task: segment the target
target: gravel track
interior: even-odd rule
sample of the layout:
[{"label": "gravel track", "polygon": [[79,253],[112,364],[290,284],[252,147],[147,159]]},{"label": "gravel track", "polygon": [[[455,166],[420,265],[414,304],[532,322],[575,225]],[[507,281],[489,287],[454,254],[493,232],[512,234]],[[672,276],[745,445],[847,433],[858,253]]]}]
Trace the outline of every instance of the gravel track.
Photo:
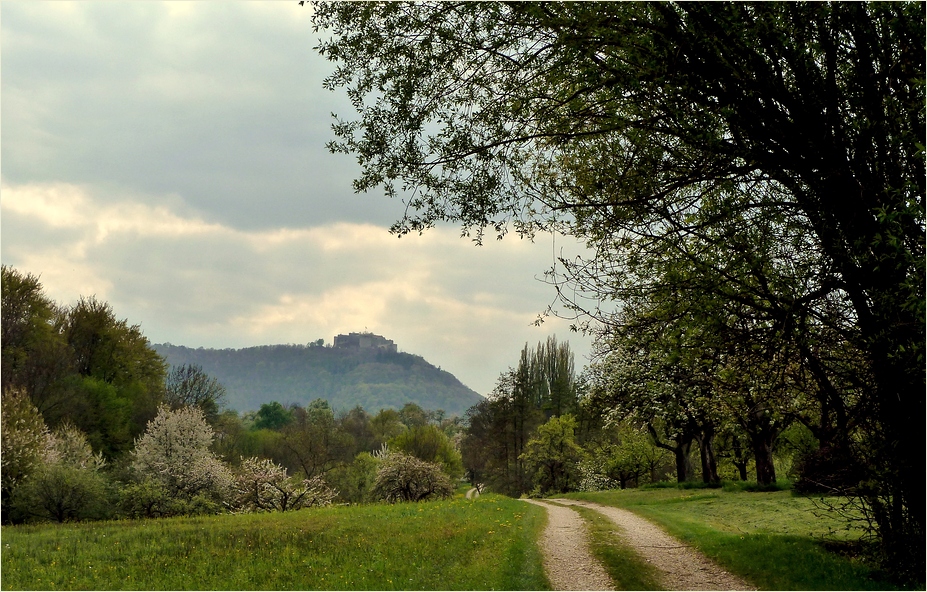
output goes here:
[{"label": "gravel track", "polygon": [[612,582],[604,568],[592,555],[590,551],[584,522],[577,512],[569,508],[545,503],[535,500],[523,500],[545,508],[548,515],[548,522],[541,536],[540,545],[544,558],[545,571],[554,590],[615,590]]},{"label": "gravel track", "polygon": [[659,569],[662,574],[663,590],[756,590],[752,586],[713,563],[696,550],[669,535],[652,523],[626,510],[578,500],[552,499],[555,505],[533,500],[524,500],[547,509],[549,521],[540,541],[546,572],[554,590],[614,590],[613,584],[602,566],[591,554],[586,536],[584,522],[579,514],[565,506],[575,505],[593,509],[608,517],[619,529],[622,542],[633,548],[647,561]]}]

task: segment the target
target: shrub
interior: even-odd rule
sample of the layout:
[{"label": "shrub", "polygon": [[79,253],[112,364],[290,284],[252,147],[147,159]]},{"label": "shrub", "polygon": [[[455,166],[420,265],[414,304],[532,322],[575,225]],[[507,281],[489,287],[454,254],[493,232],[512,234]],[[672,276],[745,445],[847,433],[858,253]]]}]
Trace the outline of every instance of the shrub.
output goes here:
[{"label": "shrub", "polygon": [[17,511],[28,517],[61,522],[78,520],[107,518],[111,513],[106,479],[94,470],[71,466],[61,463],[53,463],[42,467],[30,475],[14,493],[13,503]]},{"label": "shrub", "polygon": [[415,502],[434,499],[446,499],[453,495],[454,489],[450,479],[438,464],[426,462],[412,456],[399,453],[393,453],[386,456],[377,472],[373,494],[373,498],[393,503],[406,501]]},{"label": "shrub", "polygon": [[398,435],[389,441],[389,446],[423,461],[440,464],[444,471],[453,479],[460,478],[464,473],[461,455],[447,435],[434,425],[416,425]]},{"label": "shrub", "polygon": [[0,479],[2,479],[2,498],[5,505],[9,497],[19,484],[42,464],[48,443],[48,430],[41,415],[24,392],[17,390],[8,390],[2,394],[2,411],[0,411]]},{"label": "shrub", "polygon": [[372,454],[365,452],[361,452],[356,456],[351,464],[339,466],[326,473],[326,481],[332,485],[338,492],[338,496],[342,501],[350,503],[363,503],[372,501],[372,491],[375,485],[377,471],[380,465],[380,459]]},{"label": "shrub", "polygon": [[14,493],[13,503],[19,516],[26,519],[33,518],[62,522],[76,520],[104,518],[112,514],[109,499],[109,484],[100,472],[105,463],[101,454],[94,454],[85,434],[73,425],[66,423],[53,433],[46,436],[42,457],[43,464],[24,480]]},{"label": "shrub", "polygon": [[236,476],[233,488],[235,497],[234,502],[236,509],[247,511],[286,511],[308,507],[329,505],[337,494],[318,476],[308,479],[298,480],[288,475],[286,469],[270,460],[253,457],[243,460]]}]

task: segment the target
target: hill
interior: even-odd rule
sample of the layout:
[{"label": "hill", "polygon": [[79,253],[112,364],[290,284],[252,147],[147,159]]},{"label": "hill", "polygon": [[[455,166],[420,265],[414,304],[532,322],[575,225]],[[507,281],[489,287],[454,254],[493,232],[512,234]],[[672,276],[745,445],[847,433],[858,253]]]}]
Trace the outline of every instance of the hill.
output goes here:
[{"label": "hill", "polygon": [[463,384],[451,374],[432,365],[418,355],[374,348],[360,349],[327,347],[315,345],[271,345],[237,349],[196,349],[164,343],[152,347],[172,365],[198,364],[210,375],[219,380],[227,389],[227,406],[240,411],[256,410],[262,404],[274,401],[304,405],[318,398],[326,399],[334,409],[346,410],[359,405],[372,414],[387,408],[398,409],[410,401],[427,410],[443,409],[449,415],[463,415],[468,408],[482,400],[481,396]]}]

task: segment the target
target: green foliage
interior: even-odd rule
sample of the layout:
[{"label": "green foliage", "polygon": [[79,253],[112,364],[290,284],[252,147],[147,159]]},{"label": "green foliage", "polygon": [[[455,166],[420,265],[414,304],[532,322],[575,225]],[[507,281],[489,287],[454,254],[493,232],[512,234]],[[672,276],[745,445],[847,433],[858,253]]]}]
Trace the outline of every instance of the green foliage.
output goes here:
[{"label": "green foliage", "polygon": [[445,409],[449,414],[462,416],[470,406],[482,399],[479,395],[459,382],[453,375],[430,364],[418,355],[295,345],[264,346],[233,350],[196,349],[159,343],[153,347],[172,365],[197,364],[227,389],[226,405],[241,411],[256,409],[262,404],[275,400],[304,406],[317,399],[325,399],[337,410],[347,410],[360,406],[372,414],[382,409],[401,409],[407,402],[413,402],[423,409]]},{"label": "green foliage", "polygon": [[262,404],[255,417],[254,423],[252,427],[256,430],[266,429],[271,430],[279,430],[293,421],[293,414],[276,401],[269,402],[271,403]]},{"label": "green foliage", "polygon": [[582,448],[575,442],[574,433],[576,426],[576,419],[571,415],[550,418],[546,423],[538,427],[535,437],[528,441],[523,458],[534,474],[534,483],[543,495],[572,491],[578,488],[580,478],[579,465],[584,456]]},{"label": "green foliage", "polygon": [[16,512],[31,519],[48,520],[59,522],[103,519],[112,515],[109,488],[105,478],[97,471],[61,463],[51,463],[41,467],[26,479],[15,491],[12,503]]},{"label": "green foliage", "polygon": [[533,348],[526,345],[521,352],[517,368],[503,373],[490,397],[471,408],[468,414],[468,428],[461,442],[461,452],[465,467],[473,483],[485,483],[494,491],[515,496],[521,495],[533,489],[533,469],[529,470],[523,456],[528,441],[537,429],[554,411],[577,408],[577,385],[573,370],[572,354],[567,343],[559,344],[553,337]]},{"label": "green foliage", "polygon": [[4,551],[0,557],[4,589],[39,589],[250,590],[263,589],[286,590],[549,590],[536,541],[544,524],[544,510],[516,501],[486,494],[479,499],[379,506],[313,508],[293,512],[178,518],[149,521],[123,521],[59,526],[2,527]]},{"label": "green foliage", "polygon": [[[714,433],[734,421],[748,438],[759,483],[776,482],[773,454],[777,437],[798,414],[828,452],[815,468],[858,496],[868,508],[893,570],[924,574],[924,451],[921,425],[925,410],[925,129],[925,13],[918,3],[509,3],[487,4],[320,2],[314,6],[313,23],[329,34],[317,49],[334,63],[327,87],[346,90],[357,116],[336,120],[331,150],[356,156],[361,169],[354,189],[402,197],[408,206],[392,230],[403,234],[453,220],[479,242],[487,229],[501,236],[512,228],[524,235],[549,230],[572,234],[591,248],[591,257],[561,261],[549,278],[578,325],[626,337],[621,354],[643,354],[661,409],[652,409],[661,426],[651,432],[676,453],[677,478],[685,481],[687,450],[697,440],[705,481],[718,482],[712,448]],[[860,475],[826,475],[846,460],[859,464]]]},{"label": "green foliage", "polygon": [[463,466],[460,454],[455,448],[449,439],[436,425],[415,425],[390,440],[388,444],[389,448],[415,457],[423,461],[440,465],[445,473],[452,479],[458,479],[464,475]]},{"label": "green foliage", "polygon": [[105,463],[101,454],[94,454],[86,436],[73,425],[64,424],[53,433],[47,436],[40,465],[14,490],[11,504],[14,516],[19,519],[32,520],[50,520],[59,522],[106,518],[112,515],[111,492],[109,484],[101,471]]},{"label": "green foliage", "polygon": [[44,295],[37,277],[3,266],[3,335],[2,358],[4,388],[15,386],[27,394],[51,428],[69,421],[86,434],[95,450],[112,459],[126,452],[154,414],[163,394],[165,367],[162,359],[149,345],[138,326],[117,319],[110,305],[92,298],[81,298],[71,307],[59,307]]},{"label": "green foliage", "polygon": [[377,470],[376,479],[372,494],[375,499],[392,503],[399,502],[418,502],[437,499],[445,499],[451,497],[454,492],[453,484],[439,464],[423,461],[413,456],[399,453],[390,453],[382,460]]},{"label": "green foliage", "polygon": [[380,465],[380,460],[367,452],[360,452],[350,464],[344,464],[334,468],[325,475],[325,479],[337,493],[340,500],[347,503],[366,503],[374,501],[373,494],[378,469]]}]

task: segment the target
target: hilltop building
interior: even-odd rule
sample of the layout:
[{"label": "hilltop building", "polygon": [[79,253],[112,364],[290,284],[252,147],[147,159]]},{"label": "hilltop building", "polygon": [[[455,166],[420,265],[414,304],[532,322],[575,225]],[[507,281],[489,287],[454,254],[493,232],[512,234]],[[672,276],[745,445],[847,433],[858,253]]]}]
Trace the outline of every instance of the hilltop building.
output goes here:
[{"label": "hilltop building", "polygon": [[397,345],[392,341],[381,336],[370,333],[357,333],[353,332],[346,335],[342,334],[335,336],[333,344],[334,348],[359,350],[376,349],[392,353],[397,353]]}]

